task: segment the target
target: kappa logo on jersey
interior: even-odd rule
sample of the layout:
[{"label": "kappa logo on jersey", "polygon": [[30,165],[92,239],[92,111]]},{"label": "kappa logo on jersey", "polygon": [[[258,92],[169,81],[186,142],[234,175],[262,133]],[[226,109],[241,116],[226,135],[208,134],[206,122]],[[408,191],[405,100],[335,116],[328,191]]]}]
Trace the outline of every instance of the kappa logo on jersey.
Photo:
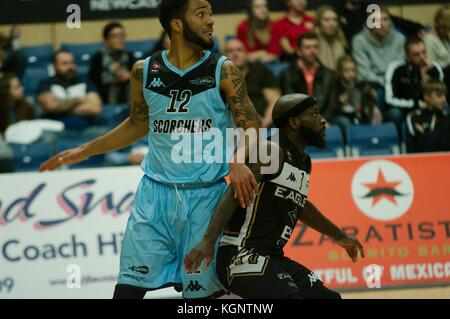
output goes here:
[{"label": "kappa logo on jersey", "polygon": [[154,78],[150,84],[150,87],[160,88],[161,87],[166,87],[164,83],[162,82],[160,78]]},{"label": "kappa logo on jersey", "polygon": [[215,81],[213,77],[209,77],[209,76],[207,77],[199,78],[191,80],[190,81],[191,84],[200,86],[204,86],[211,87],[214,85]]},{"label": "kappa logo on jersey", "polygon": [[207,290],[197,281],[195,281],[195,282],[191,280],[188,285],[185,291],[194,291]]},{"label": "kappa logo on jersey", "polygon": [[366,163],[359,168],[355,174],[352,181],[352,193],[353,199],[357,207],[367,216],[376,220],[386,221],[396,219],[402,216],[408,211],[412,204],[414,196],[414,187],[411,179],[407,172],[399,165],[395,162],[384,160],[375,160]]},{"label": "kappa logo on jersey", "polygon": [[288,175],[287,180],[294,182],[297,182],[297,180],[294,173],[292,171],[289,176]]},{"label": "kappa logo on jersey", "polygon": [[311,286],[310,284],[311,288],[315,282],[319,280],[319,279],[314,272],[312,272],[309,274],[308,275],[310,282]]}]

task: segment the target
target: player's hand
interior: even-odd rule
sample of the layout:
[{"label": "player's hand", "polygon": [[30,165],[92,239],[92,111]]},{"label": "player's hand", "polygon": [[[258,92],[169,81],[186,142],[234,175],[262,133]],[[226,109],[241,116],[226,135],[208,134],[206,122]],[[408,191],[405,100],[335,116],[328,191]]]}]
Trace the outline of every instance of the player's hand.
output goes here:
[{"label": "player's hand", "polygon": [[47,171],[51,171],[56,169],[64,165],[75,164],[80,162],[88,158],[85,151],[86,145],[82,145],[76,148],[63,151],[52,157],[42,164],[39,169],[39,172]]},{"label": "player's hand", "polygon": [[254,194],[259,193],[258,184],[251,170],[244,164],[236,163],[232,163],[230,166],[230,178],[231,184],[234,190],[234,198],[239,200],[241,207],[244,208],[252,205],[254,200]]},{"label": "player's hand", "polygon": [[215,246],[214,242],[208,241],[204,239],[193,248],[184,259],[184,264],[185,268],[188,273],[193,273],[197,272],[201,265],[204,259],[206,260],[204,268],[207,269],[212,260],[215,250]]},{"label": "player's hand", "polygon": [[361,256],[361,257],[365,258],[365,254],[364,249],[361,243],[354,237],[349,235],[345,235],[343,238],[339,239],[336,243],[347,251],[347,253],[354,263],[355,262],[356,262],[358,258],[358,251],[360,252]]}]

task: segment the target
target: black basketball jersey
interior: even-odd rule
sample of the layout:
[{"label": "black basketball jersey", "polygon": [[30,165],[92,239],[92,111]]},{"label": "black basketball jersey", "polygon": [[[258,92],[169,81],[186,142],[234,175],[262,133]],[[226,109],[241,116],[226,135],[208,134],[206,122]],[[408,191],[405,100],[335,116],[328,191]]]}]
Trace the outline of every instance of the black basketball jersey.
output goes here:
[{"label": "black basketball jersey", "polygon": [[306,203],[309,187],[309,181],[311,169],[311,160],[308,154],[301,154],[291,142],[280,133],[279,143],[284,155],[284,161],[281,170],[276,174],[267,176],[259,183],[260,193],[256,198],[253,205],[246,208],[238,207],[226,227],[220,245],[233,245],[266,252],[281,253],[283,248],[289,239],[296,224],[298,215]]}]

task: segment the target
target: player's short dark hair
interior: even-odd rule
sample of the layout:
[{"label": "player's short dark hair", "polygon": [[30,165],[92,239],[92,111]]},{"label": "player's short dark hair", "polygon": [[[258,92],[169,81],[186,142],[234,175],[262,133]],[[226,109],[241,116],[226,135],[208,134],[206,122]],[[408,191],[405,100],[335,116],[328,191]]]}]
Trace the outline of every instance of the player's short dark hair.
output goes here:
[{"label": "player's short dark hair", "polygon": [[114,22],[110,22],[103,28],[103,32],[102,35],[104,40],[106,40],[109,36],[113,29],[118,28],[124,29],[124,27],[120,22],[112,21]]},{"label": "player's short dark hair", "polygon": [[434,92],[438,93],[439,94],[446,94],[447,92],[447,88],[445,83],[439,80],[435,79],[432,79],[422,83],[422,90],[423,94],[428,94]]},{"label": "player's short dark hair", "polygon": [[63,53],[67,53],[73,55],[73,53],[66,49],[61,48],[53,52],[52,57],[52,63],[55,64],[59,54]]},{"label": "player's short dark hair", "polygon": [[186,11],[189,0],[162,0],[159,6],[159,10],[158,11],[160,23],[164,30],[168,33],[169,37],[171,37],[171,29],[170,24],[172,20],[176,18],[183,19]]},{"label": "player's short dark hair", "polygon": [[307,32],[298,37],[297,42],[297,47],[301,47],[301,46],[305,40],[319,40],[319,39],[316,33],[312,32]]},{"label": "player's short dark hair", "polygon": [[408,53],[409,49],[412,45],[417,45],[415,44],[423,43],[424,45],[424,41],[418,37],[414,36],[413,37],[409,37],[406,41],[404,47],[405,52]]}]

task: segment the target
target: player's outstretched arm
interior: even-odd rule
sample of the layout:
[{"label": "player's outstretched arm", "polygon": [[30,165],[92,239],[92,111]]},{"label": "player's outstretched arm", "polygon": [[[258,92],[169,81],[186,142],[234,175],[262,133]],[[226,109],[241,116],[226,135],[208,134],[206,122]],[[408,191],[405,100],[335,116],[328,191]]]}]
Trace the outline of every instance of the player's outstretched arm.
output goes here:
[{"label": "player's outstretched arm", "polygon": [[[255,108],[248,95],[246,83],[243,75],[233,62],[229,61],[225,61],[222,67],[220,86],[225,95],[227,103],[230,108],[232,114],[237,128],[242,128],[244,131],[251,128],[259,130],[259,119]],[[230,165],[230,178],[234,191],[234,195],[239,201],[242,207],[250,206],[253,202],[253,191],[258,192],[258,186],[255,178],[247,166],[232,159]],[[244,145],[245,149],[239,148],[237,152],[244,152],[246,158],[248,154],[249,145]]]},{"label": "player's outstretched arm", "polygon": [[299,216],[299,220],[303,222],[304,224],[329,237],[336,241],[336,243],[345,249],[353,262],[356,262],[358,257],[358,250],[363,258],[365,256],[364,249],[361,243],[354,237],[346,234],[337,226],[329,220],[308,200],[300,215]]},{"label": "player's outstretched arm", "polygon": [[52,157],[41,165],[39,171],[50,171],[59,168],[60,166],[74,164],[82,161],[92,156],[105,153],[123,148],[147,135],[149,128],[149,123],[148,107],[143,95],[142,87],[143,77],[143,61],[137,61],[133,67],[131,81],[132,99],[129,116],[126,120],[106,134],[76,148],[64,151]]},{"label": "player's outstretched arm", "polygon": [[[208,267],[215,254],[215,244],[222,231],[228,223],[239,204],[239,201],[235,198],[233,189],[230,185],[217,204],[210,222],[201,242],[194,247],[187,255],[184,260],[185,269],[189,272],[196,272],[204,260],[206,260],[204,268]],[[274,169],[273,173],[277,172],[281,169],[283,161],[283,154],[280,148],[275,143],[269,143],[271,148],[269,153],[274,155],[269,157],[272,159],[267,163],[263,164],[259,162],[247,164],[247,166],[256,179],[258,183],[264,178],[264,171],[261,169],[265,166],[269,166]],[[267,147],[264,141],[259,141],[260,147]]]}]

